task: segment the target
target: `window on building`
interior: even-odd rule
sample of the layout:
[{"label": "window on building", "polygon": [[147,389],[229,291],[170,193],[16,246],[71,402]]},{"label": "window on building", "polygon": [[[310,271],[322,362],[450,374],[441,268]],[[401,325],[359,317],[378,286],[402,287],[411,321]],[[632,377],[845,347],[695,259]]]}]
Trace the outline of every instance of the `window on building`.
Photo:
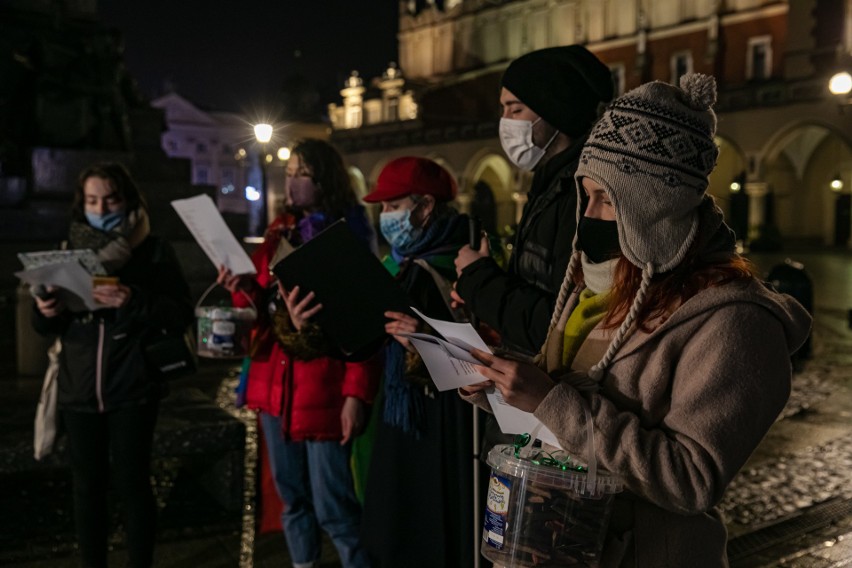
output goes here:
[{"label": "window on building", "polygon": [[385,113],[386,111],[385,120],[388,121],[395,121],[399,119],[399,97],[391,97],[386,100],[386,104]]},{"label": "window on building", "polygon": [[233,151],[233,150],[231,146],[227,144],[223,144],[222,147],[222,154],[225,155],[230,155]]},{"label": "window on building", "polygon": [[693,71],[693,66],[692,53],[689,51],[682,51],[673,54],[670,61],[671,83],[674,85],[679,85],[679,81],[682,76]]},{"label": "window on building", "polygon": [[360,105],[354,105],[346,107],[346,119],[345,123],[346,128],[359,128],[362,123],[362,109]]},{"label": "window on building", "polygon": [[221,173],[221,184],[224,185],[229,185],[227,184],[234,185],[235,183],[235,173],[233,168],[222,168]]},{"label": "window on building", "polygon": [[614,96],[617,97],[621,95],[625,92],[625,66],[621,63],[611,65],[610,69],[614,90]]},{"label": "window on building", "polygon": [[203,154],[207,152],[207,146],[204,142],[200,142],[196,144],[196,152],[200,154]]},{"label": "window on building", "polygon": [[195,168],[194,183],[197,184],[207,184],[209,175],[208,168],[205,166],[198,166]]},{"label": "window on building", "polygon": [[762,80],[767,79],[771,76],[772,60],[772,53],[771,36],[760,36],[749,39],[748,46],[746,68],[747,79],[752,80]]},{"label": "window on building", "polygon": [[174,140],[168,140],[167,145],[168,151],[170,155],[178,151],[178,145],[176,141]]}]

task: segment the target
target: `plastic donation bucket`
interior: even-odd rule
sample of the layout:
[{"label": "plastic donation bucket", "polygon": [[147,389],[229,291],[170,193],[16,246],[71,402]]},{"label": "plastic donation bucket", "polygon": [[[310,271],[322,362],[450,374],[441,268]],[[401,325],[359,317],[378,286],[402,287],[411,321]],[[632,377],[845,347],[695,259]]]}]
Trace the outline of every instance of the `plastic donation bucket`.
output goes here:
[{"label": "plastic donation bucket", "polygon": [[218,284],[214,282],[199,299],[195,309],[195,315],[197,319],[197,353],[199,357],[214,358],[242,358],[248,354],[252,328],[257,315],[257,311],[251,299],[246,295],[253,307],[241,308],[215,305],[206,307],[201,305],[211,291]]},{"label": "plastic donation bucket", "polygon": [[497,445],[489,452],[487,462],[492,467],[487,496],[481,547],[482,555],[499,567],[528,567],[598,566],[615,494],[622,490],[622,483],[616,476],[598,470],[589,476],[589,471],[573,463],[567,455],[559,450],[545,454],[540,449],[519,455],[513,445]]}]

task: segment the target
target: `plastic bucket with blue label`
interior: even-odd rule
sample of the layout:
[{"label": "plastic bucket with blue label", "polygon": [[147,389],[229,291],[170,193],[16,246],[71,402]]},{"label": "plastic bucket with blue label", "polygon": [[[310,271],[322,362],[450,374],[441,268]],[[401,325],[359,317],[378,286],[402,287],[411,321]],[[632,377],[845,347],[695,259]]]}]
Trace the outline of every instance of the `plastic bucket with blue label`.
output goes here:
[{"label": "plastic bucket with blue label", "polygon": [[527,567],[598,566],[615,494],[622,490],[622,483],[616,476],[599,470],[590,477],[588,469],[560,451],[548,452],[537,449],[520,454],[514,445],[497,445],[489,452],[487,462],[492,468],[487,495],[482,538],[482,555],[499,567]]},{"label": "plastic bucket with blue label", "polygon": [[[214,283],[201,297],[196,306],[195,313],[197,320],[197,354],[201,357],[222,359],[223,358],[242,358],[248,354],[252,329],[257,316],[257,311],[254,306],[248,307],[236,307],[216,305],[206,306],[201,305],[211,290],[216,284]],[[250,304],[251,299],[246,295]]]}]

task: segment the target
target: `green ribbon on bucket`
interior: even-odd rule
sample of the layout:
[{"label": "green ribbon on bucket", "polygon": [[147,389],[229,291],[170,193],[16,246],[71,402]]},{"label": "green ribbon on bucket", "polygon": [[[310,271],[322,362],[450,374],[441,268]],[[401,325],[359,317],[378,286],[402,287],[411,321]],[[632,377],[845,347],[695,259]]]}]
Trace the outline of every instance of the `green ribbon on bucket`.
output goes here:
[{"label": "green ribbon on bucket", "polygon": [[[540,451],[528,457],[531,463],[548,467],[553,467],[565,471],[571,471],[586,472],[587,468],[573,463],[569,455],[563,459],[559,459],[550,452]],[[513,444],[515,458],[521,458],[520,453],[521,448],[527,446],[532,440],[530,433],[525,433],[516,435]]]}]

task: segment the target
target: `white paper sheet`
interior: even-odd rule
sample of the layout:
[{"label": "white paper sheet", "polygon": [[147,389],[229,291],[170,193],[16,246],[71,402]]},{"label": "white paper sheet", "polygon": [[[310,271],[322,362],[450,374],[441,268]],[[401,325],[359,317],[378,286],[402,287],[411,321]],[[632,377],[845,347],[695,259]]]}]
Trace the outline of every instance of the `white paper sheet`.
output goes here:
[{"label": "white paper sheet", "polygon": [[199,245],[217,268],[223,264],[235,274],[255,274],[256,270],[250,258],[226,224],[211,198],[207,195],[202,194],[191,198],[171,201],[171,204],[188,228]]},{"label": "white paper sheet", "polygon": [[521,410],[506,403],[497,388],[486,391],[486,396],[496,419],[503,433],[508,434],[530,434],[544,442],[561,448],[555,435],[536,418],[534,414]]},{"label": "white paper sheet", "polygon": [[56,295],[71,312],[91,311],[104,307],[96,303],[92,296],[93,281],[92,276],[77,260],[66,262],[45,265],[33,269],[16,272],[16,276],[31,286],[44,285],[57,287]]},{"label": "white paper sheet", "polygon": [[[472,347],[490,353],[491,351],[470,323],[450,322],[429,318],[412,306],[412,310],[444,338],[443,339],[426,334],[406,334],[420,354],[438,390],[443,391],[466,386],[488,380],[468,363],[480,364],[469,352]],[[560,447],[555,435],[531,413],[523,411],[506,403],[497,389],[490,389],[486,395],[502,432],[508,434],[530,434],[546,443]]]},{"label": "white paper sheet", "polygon": [[409,334],[408,337],[421,356],[435,384],[439,391],[445,391],[485,381],[487,378],[480,374],[472,364],[480,364],[476,359],[461,349],[439,338],[424,334]]},{"label": "white paper sheet", "polygon": [[94,251],[90,249],[67,249],[65,250],[55,250],[20,253],[17,256],[23,265],[25,270],[30,270],[51,264],[56,264],[77,261],[92,275],[107,275],[106,271]]}]

